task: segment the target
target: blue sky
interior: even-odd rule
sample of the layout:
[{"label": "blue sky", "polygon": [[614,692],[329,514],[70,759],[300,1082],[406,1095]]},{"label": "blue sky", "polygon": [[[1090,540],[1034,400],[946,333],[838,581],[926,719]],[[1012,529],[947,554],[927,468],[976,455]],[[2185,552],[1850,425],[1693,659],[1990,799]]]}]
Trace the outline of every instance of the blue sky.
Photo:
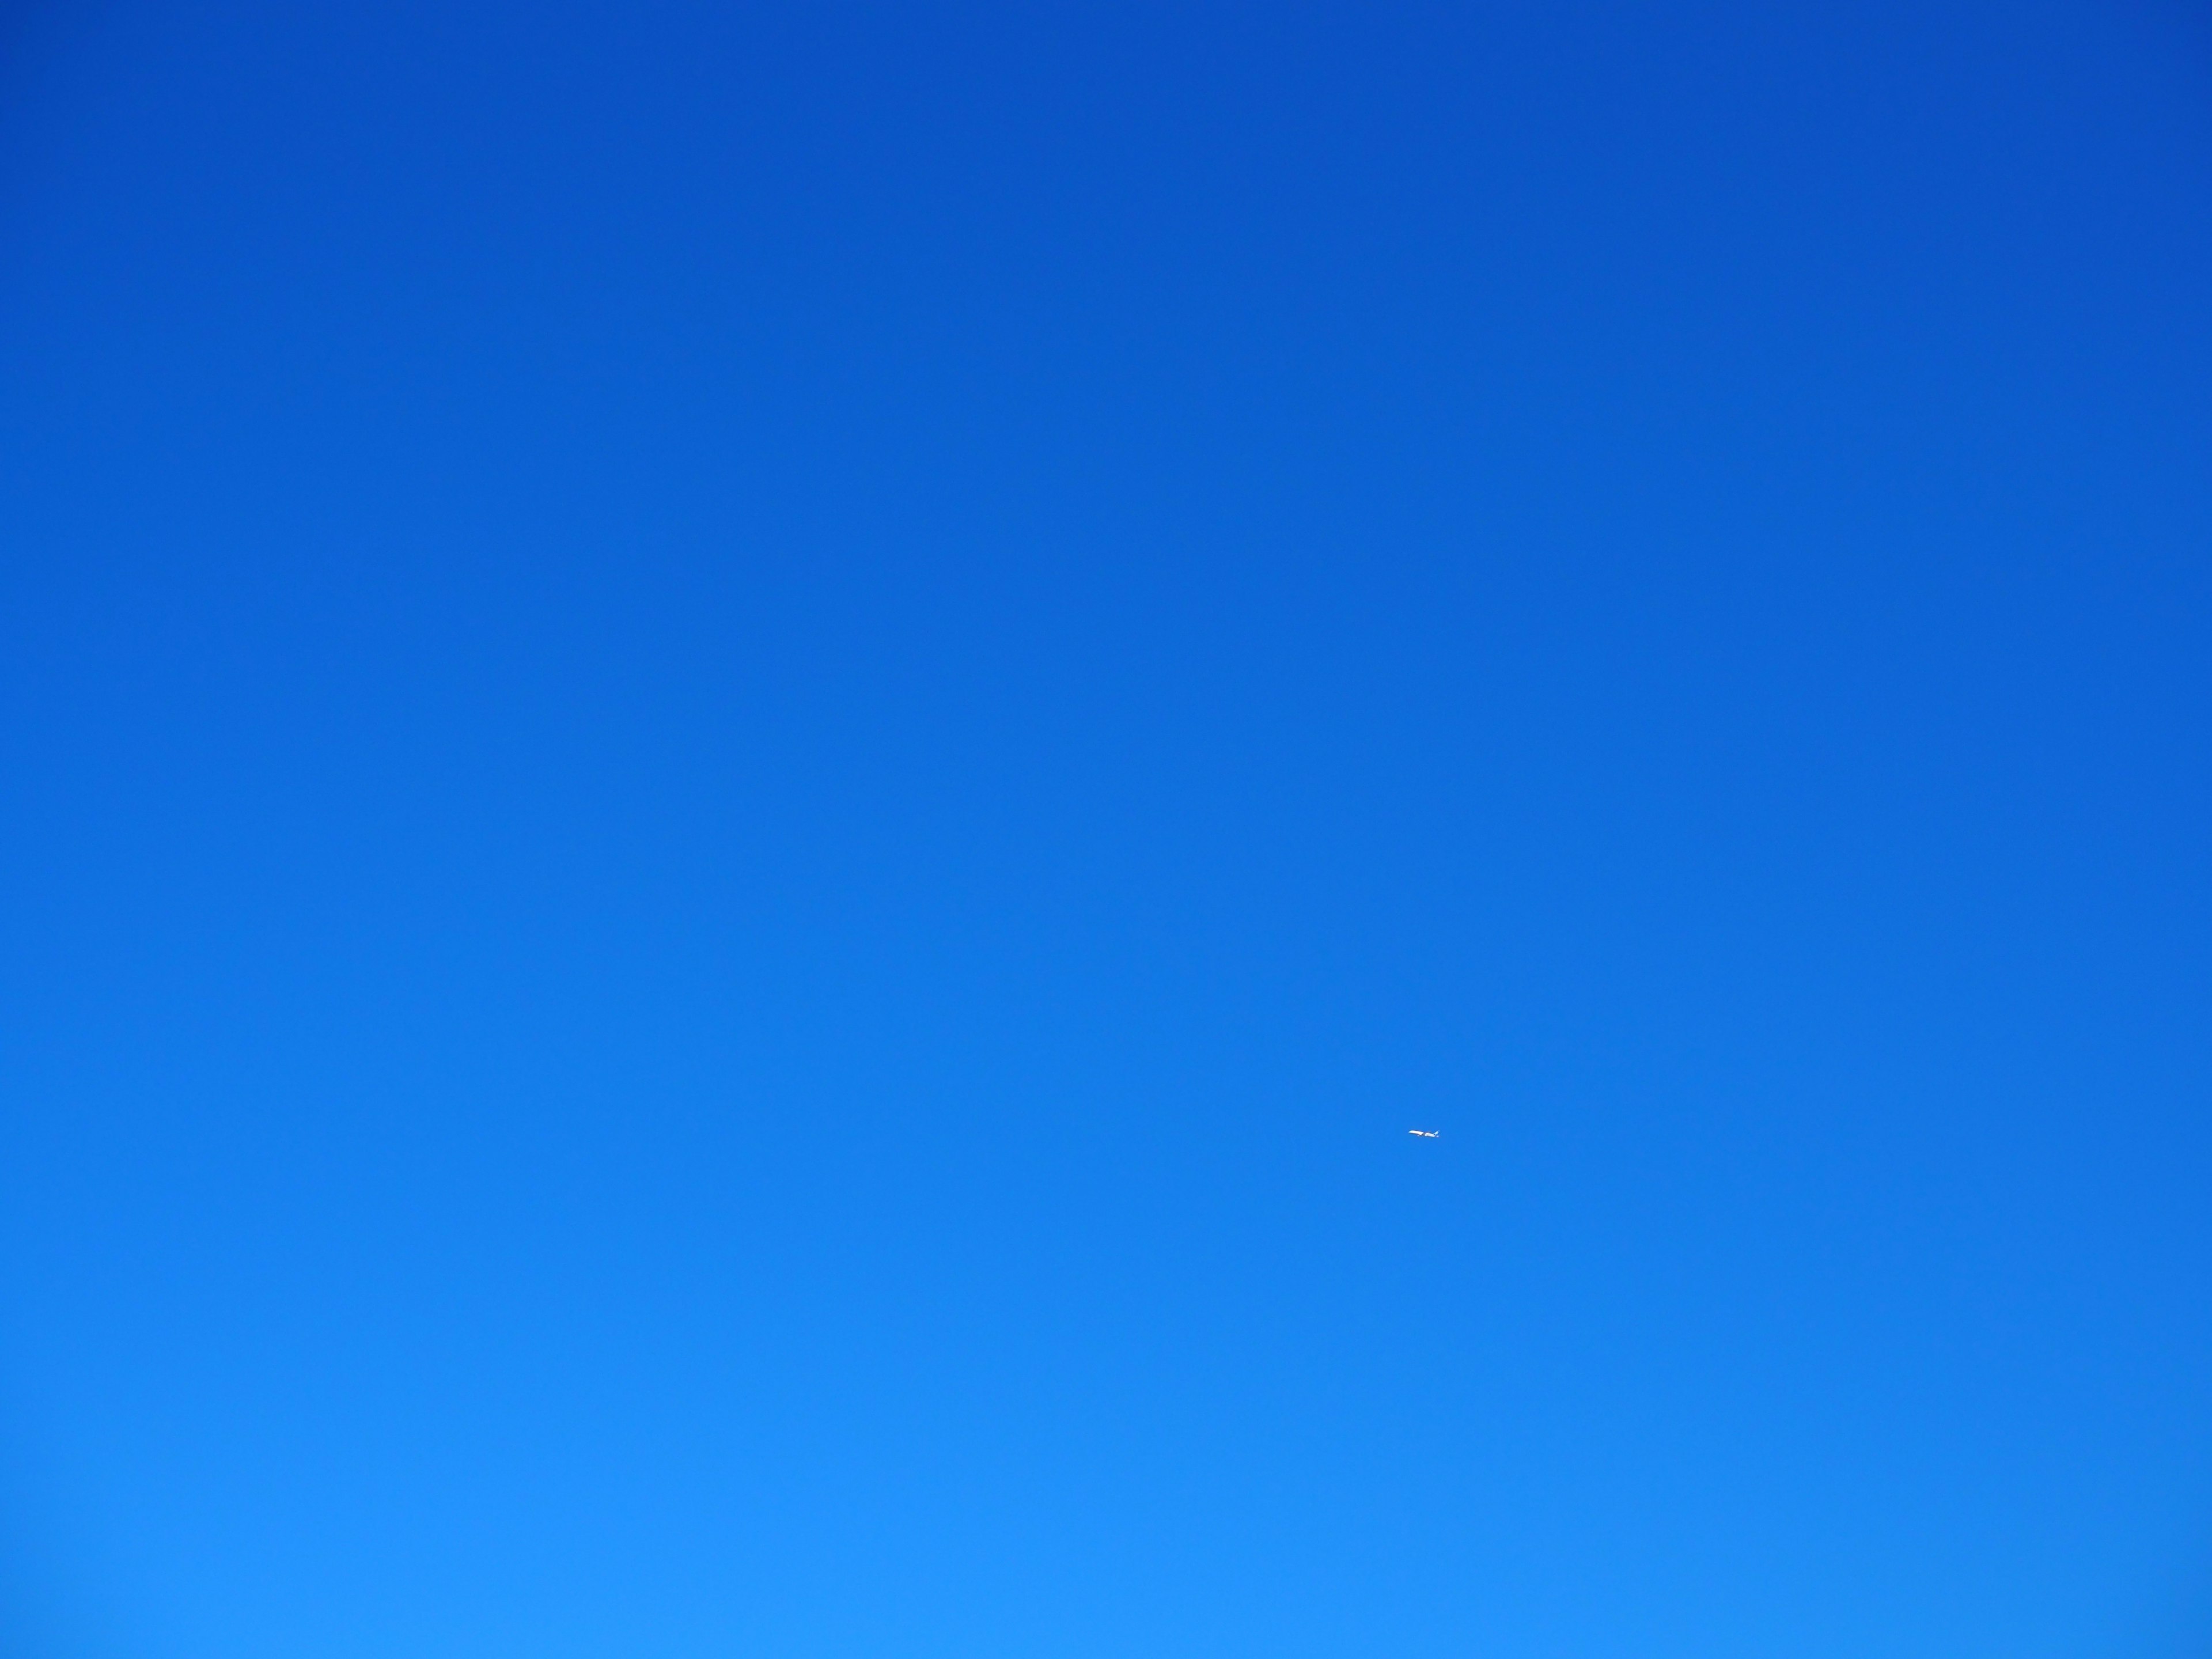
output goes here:
[{"label": "blue sky", "polygon": [[2212,1637],[2212,26],[2182,4],[735,6],[118,0],[11,7],[0,33],[0,1635],[36,1659],[690,1659],[696,1656],[2053,1659],[2194,1654]]}]

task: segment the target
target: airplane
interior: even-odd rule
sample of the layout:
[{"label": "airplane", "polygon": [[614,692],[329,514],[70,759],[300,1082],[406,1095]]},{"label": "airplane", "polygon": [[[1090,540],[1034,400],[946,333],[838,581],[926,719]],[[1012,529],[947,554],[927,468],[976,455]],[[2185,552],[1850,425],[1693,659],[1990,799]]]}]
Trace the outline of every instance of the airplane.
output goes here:
[{"label": "airplane", "polygon": [[1407,1130],[1409,1134],[1416,1137],[1434,1139],[1440,1137],[1440,1132],[1437,1131],[1415,1128]]}]

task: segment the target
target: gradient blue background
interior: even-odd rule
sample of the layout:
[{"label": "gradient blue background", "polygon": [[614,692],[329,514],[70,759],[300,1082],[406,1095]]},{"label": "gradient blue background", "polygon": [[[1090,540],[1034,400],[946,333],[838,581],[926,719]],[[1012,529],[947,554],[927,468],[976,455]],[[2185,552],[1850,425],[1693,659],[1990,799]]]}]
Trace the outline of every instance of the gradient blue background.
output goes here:
[{"label": "gradient blue background", "polygon": [[2100,1659],[2212,1648],[2212,23],[2194,6],[2130,3],[831,6],[112,0],[13,9],[0,28],[0,1642],[34,1659],[567,1659],[570,1656]]}]

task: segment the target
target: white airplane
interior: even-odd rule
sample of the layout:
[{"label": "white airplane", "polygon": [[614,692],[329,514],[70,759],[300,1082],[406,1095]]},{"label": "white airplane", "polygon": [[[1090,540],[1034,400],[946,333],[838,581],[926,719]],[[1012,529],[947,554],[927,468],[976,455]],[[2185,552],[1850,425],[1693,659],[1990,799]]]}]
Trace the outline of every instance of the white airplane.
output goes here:
[{"label": "white airplane", "polygon": [[1407,1133],[1412,1136],[1433,1139],[1440,1137],[1440,1132],[1437,1131],[1415,1128],[1409,1129]]}]

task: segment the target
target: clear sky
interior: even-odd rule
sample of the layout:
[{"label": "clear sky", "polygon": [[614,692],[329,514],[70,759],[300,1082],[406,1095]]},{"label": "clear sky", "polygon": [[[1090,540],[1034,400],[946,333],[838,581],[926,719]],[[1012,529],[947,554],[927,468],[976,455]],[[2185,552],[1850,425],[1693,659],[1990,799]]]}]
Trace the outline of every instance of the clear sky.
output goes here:
[{"label": "clear sky", "polygon": [[45,1659],[2182,1659],[2212,1637],[2212,21],[2182,0],[981,5],[478,0],[17,0],[0,24],[0,1650]]}]

